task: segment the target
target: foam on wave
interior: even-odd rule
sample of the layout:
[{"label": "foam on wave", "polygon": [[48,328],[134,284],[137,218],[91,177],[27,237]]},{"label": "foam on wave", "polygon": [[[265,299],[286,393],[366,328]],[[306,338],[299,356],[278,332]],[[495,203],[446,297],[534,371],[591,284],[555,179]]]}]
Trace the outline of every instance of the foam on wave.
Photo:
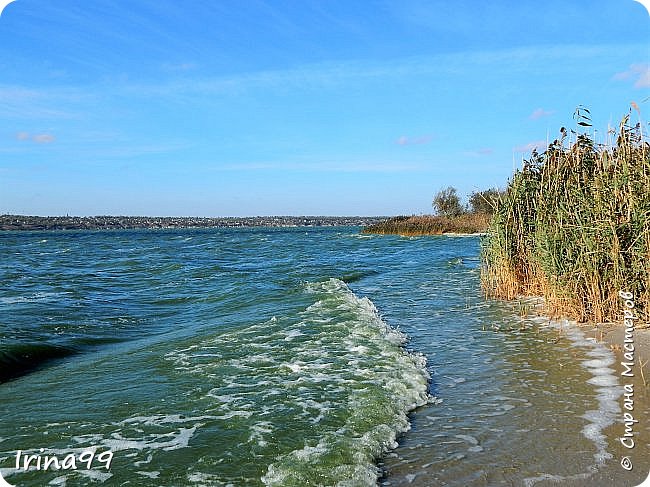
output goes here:
[{"label": "foam on wave", "polygon": [[[311,303],[294,316],[277,317],[239,329],[222,332],[212,338],[171,353],[167,357],[180,374],[198,375],[214,385],[206,394],[212,405],[203,412],[221,418],[233,414],[239,428],[249,429],[239,446],[254,455],[263,455],[270,462],[260,481],[269,486],[314,485],[375,485],[379,474],[375,462],[378,457],[395,446],[398,435],[410,428],[408,412],[429,402],[426,358],[405,349],[406,335],[384,323],[370,299],[357,297],[341,279],[331,279],[321,282],[305,284],[303,296]],[[219,481],[225,482],[234,480],[224,475]]]}]

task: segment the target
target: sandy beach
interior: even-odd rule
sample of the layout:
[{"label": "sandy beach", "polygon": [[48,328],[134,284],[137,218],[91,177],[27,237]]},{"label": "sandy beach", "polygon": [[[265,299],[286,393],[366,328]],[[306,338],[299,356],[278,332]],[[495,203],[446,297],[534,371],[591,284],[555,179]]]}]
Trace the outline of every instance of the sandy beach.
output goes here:
[{"label": "sandy beach", "polygon": [[[623,448],[620,438],[625,434],[624,416],[614,425],[605,431],[609,438],[615,438],[613,453],[619,463],[626,456],[630,458],[634,466],[632,472],[634,477],[643,480],[647,477],[650,466],[650,399],[650,327],[646,324],[642,324],[635,329],[633,335],[634,355],[633,378],[621,375],[627,370],[621,363],[628,360],[623,356],[624,350],[625,328],[622,324],[608,323],[589,327],[588,335],[607,344],[616,355],[615,369],[621,382],[621,392],[624,392],[624,385],[632,385],[634,391],[630,405],[634,408],[628,412],[639,422],[632,425],[635,443],[633,448]],[[623,394],[619,399],[622,409],[622,416],[629,410],[624,408],[624,399]],[[630,475],[623,471],[623,467],[619,467],[621,475]],[[615,476],[612,481],[618,480]]]}]

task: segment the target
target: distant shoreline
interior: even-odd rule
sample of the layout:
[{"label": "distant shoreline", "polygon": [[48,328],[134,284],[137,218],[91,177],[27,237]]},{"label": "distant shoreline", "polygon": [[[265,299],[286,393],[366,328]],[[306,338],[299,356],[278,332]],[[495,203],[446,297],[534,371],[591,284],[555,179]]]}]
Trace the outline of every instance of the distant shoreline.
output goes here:
[{"label": "distant shoreline", "polygon": [[246,217],[170,217],[98,216],[88,217],[62,216],[52,217],[17,215],[0,215],[0,231],[74,230],[132,229],[215,228],[264,227],[312,227],[335,226],[368,226],[390,218],[383,216],[372,217],[356,216],[347,217],[331,216],[268,216]]},{"label": "distant shoreline", "polygon": [[368,225],[362,230],[363,234],[399,235],[404,237],[445,235],[454,236],[468,236],[483,235],[487,232],[491,216],[484,213],[466,213],[461,215],[453,217],[426,215],[393,217],[375,224]]}]

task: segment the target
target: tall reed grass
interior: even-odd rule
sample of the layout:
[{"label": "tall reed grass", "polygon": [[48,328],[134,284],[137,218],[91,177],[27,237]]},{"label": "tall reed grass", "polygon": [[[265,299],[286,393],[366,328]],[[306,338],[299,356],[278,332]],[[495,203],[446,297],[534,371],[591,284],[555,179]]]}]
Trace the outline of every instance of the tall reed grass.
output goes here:
[{"label": "tall reed grass", "polygon": [[[621,322],[621,301],[618,295],[619,290],[631,291],[635,296],[637,313],[642,321],[650,322],[650,146],[644,136],[640,122],[632,127],[629,114],[624,117],[616,131],[610,131],[609,136],[616,138],[606,144],[596,144],[590,134],[573,132],[571,137],[563,127],[561,139],[552,142],[542,154],[534,152],[510,181],[505,195],[499,203],[483,244],[482,285],[489,296],[511,299],[521,295],[544,295],[549,314],[569,316],[581,322]],[[580,108],[577,112],[578,126],[590,127],[589,112]]]}]

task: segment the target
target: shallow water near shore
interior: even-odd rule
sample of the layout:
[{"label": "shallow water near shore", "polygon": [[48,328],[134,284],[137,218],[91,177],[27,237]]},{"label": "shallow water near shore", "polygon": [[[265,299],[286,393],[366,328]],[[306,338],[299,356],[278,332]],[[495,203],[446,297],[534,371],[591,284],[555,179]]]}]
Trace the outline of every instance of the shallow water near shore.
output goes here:
[{"label": "shallow water near shore", "polygon": [[[14,485],[229,485],[377,485],[636,485],[647,476],[650,454],[647,412],[637,409],[635,469],[628,473],[618,463],[626,452],[615,438],[622,434],[622,385],[614,353],[570,324],[522,316],[517,305],[484,300],[479,287],[479,237],[410,237],[358,235],[358,228],[325,228],[0,233],[0,381],[0,472]],[[96,463],[67,470],[16,470],[16,451],[62,457],[90,449],[114,452],[109,470]]]}]

